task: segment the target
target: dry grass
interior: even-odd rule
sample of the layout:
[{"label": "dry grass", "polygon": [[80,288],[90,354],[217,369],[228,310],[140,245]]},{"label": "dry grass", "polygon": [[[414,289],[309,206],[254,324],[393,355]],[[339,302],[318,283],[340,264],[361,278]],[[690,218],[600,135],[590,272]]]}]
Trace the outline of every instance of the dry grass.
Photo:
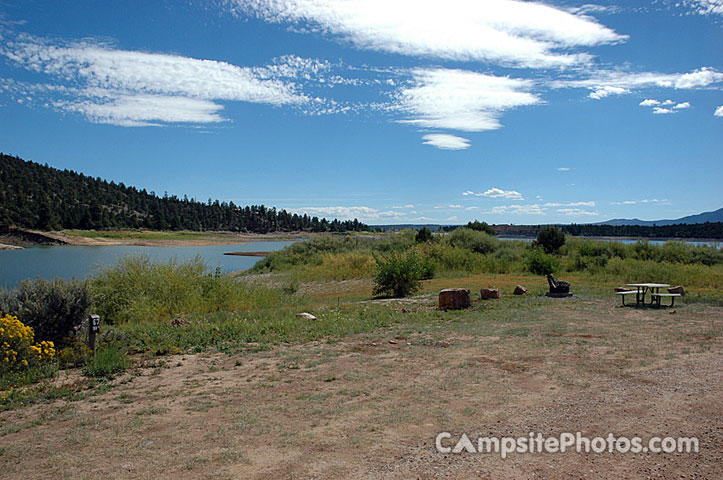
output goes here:
[{"label": "dry grass", "polygon": [[[5,478],[437,478],[641,478],[716,477],[723,448],[720,420],[723,410],[722,308],[701,304],[683,304],[674,315],[668,310],[618,308],[615,297],[584,294],[565,300],[505,296],[501,301],[478,302],[467,312],[435,312],[425,303],[428,293],[406,307],[404,320],[387,328],[340,339],[277,346],[272,350],[234,355],[210,354],[172,356],[116,379],[107,391],[72,402],[60,400],[0,414],[0,467]],[[433,450],[434,435],[442,431],[524,436],[531,430],[552,434],[580,430],[589,435],[684,435],[701,437],[702,452],[697,455],[520,455],[504,460],[492,455],[440,455]],[[473,287],[496,285],[505,291],[525,278],[483,276],[463,280]],[[452,280],[438,279],[425,287],[428,292],[445,286]],[[335,292],[317,285],[320,299]],[[343,284],[342,289],[353,291],[361,286]]]}]

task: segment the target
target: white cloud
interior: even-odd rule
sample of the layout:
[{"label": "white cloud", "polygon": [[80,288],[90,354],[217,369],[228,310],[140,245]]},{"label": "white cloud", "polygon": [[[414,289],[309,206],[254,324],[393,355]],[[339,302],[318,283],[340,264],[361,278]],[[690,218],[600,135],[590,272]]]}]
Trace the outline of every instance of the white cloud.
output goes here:
[{"label": "white cloud", "polygon": [[[588,78],[576,79],[554,80],[547,83],[552,88],[586,88],[594,91],[591,96],[599,91],[600,98],[615,93],[621,94],[631,92],[636,89],[655,87],[681,89],[693,89],[708,88],[719,83],[723,82],[723,74],[711,67],[703,67],[688,73],[682,73],[666,74],[650,72],[635,73],[618,71],[602,70],[596,72]],[[642,106],[652,106],[652,104]]]},{"label": "white cloud", "polygon": [[652,111],[653,114],[670,114],[675,113],[679,110],[691,108],[691,104],[689,102],[685,102],[677,103],[670,99],[663,101],[662,102],[654,99],[646,99],[638,105],[643,106],[650,106],[654,107]]},{"label": "white cloud", "polygon": [[98,123],[105,123],[123,126],[146,126],[157,125],[151,122],[174,122],[207,123],[220,122],[225,121],[218,113],[223,107],[210,101],[185,97],[142,95],[136,95],[130,96],[124,95],[106,102],[99,101],[57,102],[56,106],[64,110],[82,113],[92,121]]},{"label": "white cloud", "polygon": [[563,208],[561,209],[557,209],[556,212],[557,213],[568,216],[596,216],[600,213],[585,210],[577,208]]},{"label": "white cloud", "polygon": [[480,194],[474,194],[478,196],[483,196],[493,198],[503,198],[517,200],[522,200],[524,199],[521,193],[513,190],[509,190],[507,191],[494,187]]},{"label": "white cloud", "polygon": [[471,196],[495,198],[503,198],[517,200],[522,200],[524,199],[521,193],[513,190],[507,191],[494,187],[484,192],[480,193],[476,193],[470,190],[463,192],[462,196]]},{"label": "white cloud", "polygon": [[390,208],[395,209],[408,209],[413,208],[416,206],[413,204],[406,204],[408,205],[398,206],[393,206]]},{"label": "white cloud", "polygon": [[[66,88],[65,93],[75,98],[52,101],[55,107],[84,114],[93,121],[123,125],[150,125],[156,122],[170,123],[177,122],[212,123],[224,120],[218,113],[223,109],[213,101],[237,101],[278,105],[298,105],[311,101],[308,97],[298,92],[294,84],[269,77],[275,74],[279,76],[322,68],[312,62],[305,63],[297,57],[284,57],[288,65],[283,66],[283,61],[266,69],[242,67],[214,60],[198,59],[166,54],[121,50],[89,42],[59,45],[28,36],[22,36],[17,40],[8,42],[0,49],[0,53],[19,66],[78,86]],[[57,94],[59,88],[47,89]]]},{"label": "white cloud", "polygon": [[723,105],[717,107],[714,112],[714,116],[721,117],[723,117]]},{"label": "white cloud", "polygon": [[615,86],[599,86],[593,88],[591,93],[589,95],[590,98],[597,99],[601,99],[607,97],[611,95],[619,95],[626,94],[630,93],[630,90],[626,88]]},{"label": "white cloud", "polygon": [[447,134],[428,134],[421,137],[424,141],[423,143],[427,145],[431,145],[444,150],[461,150],[469,148],[470,144],[468,139],[465,138]]},{"label": "white cloud", "polygon": [[675,113],[675,111],[671,109],[659,107],[655,107],[653,110],[653,114],[670,114]]},{"label": "white cloud", "polygon": [[449,207],[447,208],[458,209],[464,208],[463,205],[453,204],[452,204],[447,206]]},{"label": "white cloud", "polygon": [[660,199],[652,198],[654,199],[632,200],[627,200],[619,202],[610,202],[611,205],[627,205],[644,204],[651,203],[665,205],[670,205],[670,201],[667,199]]},{"label": "white cloud", "polygon": [[597,203],[593,201],[581,201],[583,202],[560,203],[546,203],[542,206],[547,207],[579,207],[583,206],[590,207],[594,207]]},{"label": "white cloud", "polygon": [[570,12],[574,14],[584,15],[589,14],[600,14],[615,13],[619,12],[622,8],[615,6],[606,6],[595,4],[586,4],[579,7],[573,7],[566,9]]},{"label": "white cloud", "polygon": [[723,15],[723,0],[677,0],[675,5],[690,8],[693,13],[701,15]]},{"label": "white cloud", "polygon": [[238,13],[250,13],[270,22],[286,22],[307,27],[309,31],[337,36],[359,48],[398,54],[466,61],[489,61],[508,65],[528,67],[561,67],[589,61],[590,55],[564,52],[572,48],[617,43],[627,38],[585,16],[579,16],[539,3],[510,0],[486,0],[482,2],[471,2],[464,0],[448,0],[444,2],[409,0],[349,0],[345,1],[325,0],[232,0]]},{"label": "white cloud", "polygon": [[365,206],[329,206],[327,207],[302,207],[291,210],[296,213],[329,218],[335,218],[340,220],[357,219],[364,222],[374,221],[397,220],[407,215],[412,212],[384,211]]},{"label": "white cloud", "polygon": [[558,166],[557,171],[564,172],[570,171],[572,169],[569,167],[559,167]]},{"label": "white cloud", "polygon": [[529,205],[518,205],[496,206],[487,211],[481,212],[487,214],[502,214],[525,215],[546,215],[545,209],[537,204],[531,204]]},{"label": "white cloud", "polygon": [[469,71],[444,69],[418,69],[413,71],[415,86],[401,89],[397,98],[398,108],[402,111],[408,113],[410,117],[402,122],[425,127],[475,131],[493,130],[502,127],[498,119],[502,111],[516,107],[539,104],[542,99],[526,90],[532,87],[532,82],[528,80],[492,76]]}]

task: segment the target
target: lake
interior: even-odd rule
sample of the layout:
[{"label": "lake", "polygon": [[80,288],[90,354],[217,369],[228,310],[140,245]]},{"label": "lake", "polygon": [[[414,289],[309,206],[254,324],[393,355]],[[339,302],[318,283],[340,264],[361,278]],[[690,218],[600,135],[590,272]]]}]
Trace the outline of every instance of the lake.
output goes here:
[{"label": "lake", "polygon": [[[622,237],[618,238],[614,237],[573,237],[575,238],[598,241],[611,242],[617,242],[625,244],[634,244],[641,240],[645,240],[642,238],[628,238]],[[723,243],[716,241],[683,240],[682,240],[687,244],[693,246],[712,246],[718,248],[723,248]],[[515,241],[513,240],[528,242],[535,241],[536,237],[497,236],[498,239],[508,241]],[[650,245],[662,245],[671,239],[648,239]]]},{"label": "lake", "polygon": [[12,287],[24,279],[40,277],[50,279],[57,277],[84,279],[98,271],[98,267],[112,265],[120,258],[130,255],[143,254],[156,261],[166,261],[174,258],[180,261],[192,259],[198,255],[212,271],[219,267],[223,273],[250,268],[264,257],[252,257],[223,255],[227,252],[252,251],[277,251],[295,242],[289,241],[266,241],[232,245],[173,247],[116,246],[47,246],[29,247],[22,250],[0,250],[0,286],[8,288]]}]

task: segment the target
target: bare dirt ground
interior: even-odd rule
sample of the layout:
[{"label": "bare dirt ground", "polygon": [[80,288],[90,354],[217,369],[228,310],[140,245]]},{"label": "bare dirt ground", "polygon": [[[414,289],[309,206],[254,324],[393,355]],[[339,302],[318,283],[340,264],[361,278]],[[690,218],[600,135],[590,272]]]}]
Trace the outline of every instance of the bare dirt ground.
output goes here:
[{"label": "bare dirt ground", "polygon": [[[278,345],[271,350],[237,355],[205,354],[162,357],[115,380],[110,390],[74,402],[58,401],[0,413],[0,470],[4,479],[84,479],[313,478],[424,479],[441,478],[566,479],[593,478],[719,478],[723,456],[723,359],[720,330],[723,325],[723,308],[691,303],[672,311],[616,308],[610,298],[584,297],[566,300],[541,299],[533,308],[518,308],[519,321],[501,325],[494,311],[483,307],[468,314],[439,313],[439,322],[426,328],[398,326],[372,334],[300,345]],[[494,454],[440,454],[433,448],[436,435],[444,430],[458,436],[527,436],[530,431],[552,436],[578,431],[587,436],[676,436],[699,437],[701,451],[696,454],[577,454],[513,454],[505,460]],[[57,381],[72,383],[79,373],[70,371]]]},{"label": "bare dirt ground", "polygon": [[252,242],[292,240],[309,235],[305,232],[293,233],[282,233],[252,234],[225,232],[143,232],[135,234],[131,231],[125,232],[115,232],[106,237],[102,236],[96,236],[88,237],[80,235],[72,235],[62,231],[52,232],[46,232],[31,230],[13,230],[11,233],[0,235],[0,240],[8,247],[43,245],[98,246],[128,245],[133,246],[153,246],[166,247],[189,246],[236,245]]}]

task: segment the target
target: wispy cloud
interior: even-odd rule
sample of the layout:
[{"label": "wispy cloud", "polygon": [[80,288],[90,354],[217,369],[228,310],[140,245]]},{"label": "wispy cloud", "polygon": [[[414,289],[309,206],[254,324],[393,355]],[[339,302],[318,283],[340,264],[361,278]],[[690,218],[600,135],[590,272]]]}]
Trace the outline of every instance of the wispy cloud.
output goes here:
[{"label": "wispy cloud", "polygon": [[424,144],[429,145],[446,150],[461,150],[469,148],[470,144],[469,139],[448,134],[427,134],[422,137]]},{"label": "wispy cloud", "polygon": [[579,207],[583,206],[590,207],[595,207],[597,202],[591,201],[580,201],[582,202],[560,203],[546,203],[542,206],[547,207]]},{"label": "wispy cloud", "polygon": [[701,15],[723,15],[723,0],[676,0],[675,5],[690,9],[690,12]]},{"label": "wispy cloud", "polygon": [[462,196],[473,196],[495,198],[502,198],[516,200],[522,200],[524,199],[521,193],[513,190],[505,190],[495,187],[481,193],[476,193],[470,190],[463,192]]},{"label": "wispy cloud", "polygon": [[400,121],[422,127],[450,129],[474,132],[501,128],[499,117],[504,110],[542,103],[542,99],[528,91],[534,84],[529,80],[492,76],[464,70],[440,69],[418,69],[413,71],[415,85],[401,89],[397,97],[398,108],[410,117]]},{"label": "wispy cloud", "polygon": [[655,107],[652,113],[657,115],[664,114],[671,114],[675,113],[675,111],[669,108]]},{"label": "wispy cloud", "polygon": [[532,204],[528,205],[516,205],[496,206],[481,213],[490,214],[501,214],[524,215],[538,215],[542,216],[546,215],[545,209],[538,204]]},{"label": "wispy cloud", "polygon": [[563,208],[555,210],[556,213],[567,216],[577,216],[575,217],[584,216],[596,216],[600,213],[593,211],[589,211],[577,208]]},{"label": "wispy cloud", "polygon": [[53,104],[63,110],[80,113],[84,115],[90,120],[97,123],[105,123],[123,126],[155,126],[165,122],[211,123],[225,121],[218,113],[223,107],[207,100],[176,96],[132,95],[122,95],[108,100],[99,99],[69,102],[58,101]]},{"label": "wispy cloud", "polygon": [[611,86],[609,85],[607,86],[591,87],[592,91],[589,95],[590,98],[597,99],[601,99],[607,97],[611,95],[619,95],[631,93],[629,89],[617,86]]},{"label": "wispy cloud", "polygon": [[559,167],[555,170],[562,172],[564,172],[571,171],[571,168],[569,167]]},{"label": "wispy cloud", "polygon": [[723,117],[723,105],[717,107],[714,112],[714,116],[721,117]]},{"label": "wispy cloud", "polygon": [[236,101],[277,105],[298,105],[311,101],[293,83],[270,78],[275,67],[279,77],[295,68],[298,73],[303,67],[296,58],[288,57],[293,63],[284,70],[278,65],[268,69],[241,67],[213,60],[199,59],[159,53],[119,50],[103,44],[84,42],[56,44],[29,36],[22,36],[8,42],[0,49],[0,53],[20,67],[47,75],[58,83],[67,82],[68,88],[63,92],[72,98],[55,99],[52,103],[58,108],[83,114],[93,121],[128,126],[151,125],[176,122],[211,123],[225,120],[218,113],[224,108],[216,101]]},{"label": "wispy cloud", "polygon": [[[598,212],[573,207],[578,206],[586,206],[590,207],[595,206],[595,202],[574,202],[576,203],[564,204],[553,203],[541,204],[511,205],[496,206],[481,213],[490,214],[530,215],[540,216],[544,216],[550,213],[567,216],[575,217],[598,216]],[[567,207],[565,208],[557,208],[559,207]]]},{"label": "wispy cloud", "polygon": [[[649,72],[631,72],[604,70],[597,71],[587,78],[554,79],[547,84],[552,88],[584,88],[592,90],[591,98],[603,98],[612,94],[626,94],[638,89],[654,87],[680,89],[698,89],[709,88],[723,82],[723,74],[712,67],[703,67],[687,73],[678,73],[668,74]],[[654,105],[647,100],[643,100],[643,106],[650,106]]]},{"label": "wispy cloud", "polygon": [[365,206],[328,206],[324,207],[301,207],[293,209],[294,213],[330,218],[335,218],[341,220],[353,219],[355,218],[365,222],[374,221],[396,220],[406,217],[410,212],[402,212],[390,210],[381,210]]},{"label": "wispy cloud", "polygon": [[580,16],[539,3],[510,0],[487,0],[483,2],[471,2],[463,0],[449,0],[445,2],[421,2],[414,0],[349,0],[345,1],[323,0],[296,0],[292,2],[277,0],[234,0],[230,3],[239,14],[252,14],[270,22],[291,23],[309,31],[333,36],[360,48],[405,55],[467,61],[488,61],[507,65],[527,67],[556,67],[572,65],[588,61],[591,55],[584,53],[568,53],[569,49],[616,43],[626,40],[627,36],[619,34],[588,16]]},{"label": "wispy cloud", "polygon": [[626,205],[647,204],[651,203],[654,204],[670,205],[670,201],[667,199],[658,199],[654,198],[652,199],[632,200],[628,200],[616,202],[610,202],[611,205]]}]

